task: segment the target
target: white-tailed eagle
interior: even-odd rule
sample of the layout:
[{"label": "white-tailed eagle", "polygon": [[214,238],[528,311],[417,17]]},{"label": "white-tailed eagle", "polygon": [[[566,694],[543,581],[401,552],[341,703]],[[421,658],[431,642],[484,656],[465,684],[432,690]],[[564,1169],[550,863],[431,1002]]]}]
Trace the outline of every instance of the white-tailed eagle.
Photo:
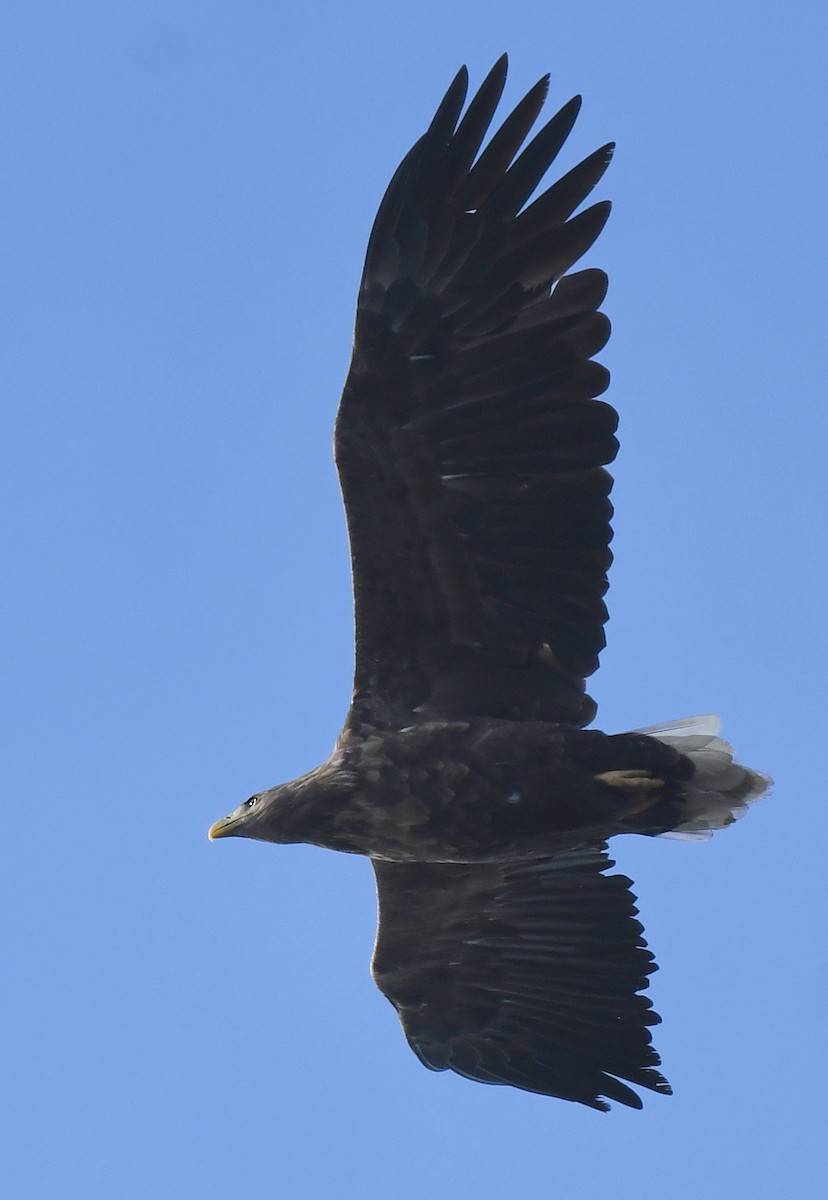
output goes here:
[{"label": "white-tailed eagle", "polygon": [[605,201],[575,213],[611,161],[612,145],[602,147],[531,199],[572,128],[580,102],[572,99],[525,144],[546,97],[548,81],[540,80],[483,146],[507,77],[504,56],[464,110],[468,75],[461,69],[424,134],[405,157],[383,198],[371,235],[358,300],[353,357],[336,422],[335,447],[351,543],[356,617],[356,665],[352,706],[330,759],[298,780],[258,793],[210,829],[211,837],[241,836],[279,843],[304,842],[368,856],[374,864],[380,904],[373,977],[397,1009],[412,1049],[427,1067],[606,1108],[609,1099],[640,1108],[636,1086],[669,1093],[649,1032],[659,1019],[642,993],[655,966],[638,923],[629,879],[608,873],[607,839],[619,833],[703,835],[728,824],[769,787],[768,778],[734,762],[713,718],[696,718],[645,731],[613,735],[585,729],[596,710],[584,687],[603,647],[611,514],[609,463],[616,457],[616,411],[602,399],[609,375],[594,359],[609,336],[603,271],[571,269],[597,238],[610,212]]}]

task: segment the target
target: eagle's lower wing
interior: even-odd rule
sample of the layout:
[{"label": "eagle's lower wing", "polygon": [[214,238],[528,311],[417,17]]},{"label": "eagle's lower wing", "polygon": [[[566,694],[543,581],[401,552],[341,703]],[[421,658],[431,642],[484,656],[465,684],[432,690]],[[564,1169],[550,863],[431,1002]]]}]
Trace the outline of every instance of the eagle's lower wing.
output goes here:
[{"label": "eagle's lower wing", "polygon": [[374,861],[379,899],[379,926],[372,968],[376,983],[397,1009],[409,1043],[426,1067],[451,1070],[480,1082],[501,1083],[606,1109],[605,1097],[640,1109],[641,1099],[622,1080],[666,1094],[670,1087],[655,1068],[660,1060],[652,1046],[649,1028],[660,1020],[640,991],[656,966],[643,938],[628,878],[602,873],[613,864],[602,848],[590,848],[524,864],[414,864]]},{"label": "eagle's lower wing", "polygon": [[401,164],[382,202],[371,236],[359,297],[353,359],[337,420],[335,446],[351,540],[356,612],[355,717],[392,725],[415,709],[432,716],[477,715],[587,723],[595,712],[583,685],[604,646],[611,478],[603,468],[616,454],[616,412],[596,398],[607,386],[607,371],[590,359],[607,341],[609,322],[599,311],[607,278],[595,269],[561,278],[601,231],[610,207],[602,203],[569,218],[605,171],[612,147],[601,148],[524,208],[570,130],[579,104],[566,104],[518,155],[546,95],[546,80],[534,87],[479,154],[505,81],[505,59],[496,65],[458,123],[466,91],[465,71],[456,77],[429,129]]}]

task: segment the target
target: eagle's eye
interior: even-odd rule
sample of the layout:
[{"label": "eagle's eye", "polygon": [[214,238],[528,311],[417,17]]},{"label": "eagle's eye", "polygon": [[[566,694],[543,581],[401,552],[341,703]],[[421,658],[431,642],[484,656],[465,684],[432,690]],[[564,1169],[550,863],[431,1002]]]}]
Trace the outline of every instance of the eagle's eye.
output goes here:
[{"label": "eagle's eye", "polygon": [[258,799],[258,795],[254,795],[247,799],[244,803],[246,808],[252,808],[256,803]]}]

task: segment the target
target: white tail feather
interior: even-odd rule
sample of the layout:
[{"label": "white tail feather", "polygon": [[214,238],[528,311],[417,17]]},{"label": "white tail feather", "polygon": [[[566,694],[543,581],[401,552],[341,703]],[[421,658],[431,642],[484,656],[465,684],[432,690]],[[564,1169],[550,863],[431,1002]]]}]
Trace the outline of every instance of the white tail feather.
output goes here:
[{"label": "white tail feather", "polygon": [[692,760],[696,772],[686,787],[685,818],[675,829],[663,836],[687,840],[701,840],[711,837],[714,830],[724,828],[745,815],[748,806],[768,793],[773,782],[770,777],[733,761],[733,746],[718,737],[721,722],[717,716],[708,715],[687,718],[638,730],[673,747]]}]

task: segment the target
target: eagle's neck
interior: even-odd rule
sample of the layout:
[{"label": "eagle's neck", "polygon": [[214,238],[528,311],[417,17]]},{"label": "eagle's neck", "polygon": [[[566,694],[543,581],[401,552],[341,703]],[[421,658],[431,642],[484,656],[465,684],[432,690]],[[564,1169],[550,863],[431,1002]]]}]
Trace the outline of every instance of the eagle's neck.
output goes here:
[{"label": "eagle's neck", "polygon": [[250,825],[248,836],[258,840],[284,844],[305,843],[343,850],[357,849],[342,843],[343,839],[337,832],[338,823],[353,793],[354,781],[351,775],[336,762],[329,760],[307,773],[260,795],[262,810],[258,819]]}]

